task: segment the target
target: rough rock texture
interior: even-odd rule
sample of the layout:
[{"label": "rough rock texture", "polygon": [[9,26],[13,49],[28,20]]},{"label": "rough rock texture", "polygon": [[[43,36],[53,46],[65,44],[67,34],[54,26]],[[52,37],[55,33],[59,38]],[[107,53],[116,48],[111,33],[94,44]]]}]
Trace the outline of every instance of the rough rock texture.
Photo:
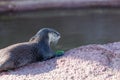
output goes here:
[{"label": "rough rock texture", "polygon": [[102,45],[92,45],[82,46],[78,48],[76,48],[66,52],[65,55],[58,58],[54,58],[46,61],[30,64],[26,66],[22,67],[18,69],[13,70],[6,72],[1,73],[0,76],[0,80],[120,80],[120,42],[115,42],[117,43],[113,43]]},{"label": "rough rock texture", "polygon": [[9,11],[15,11],[30,10],[42,9],[51,8],[72,8],[87,7],[120,7],[120,0],[0,0],[0,12]]}]

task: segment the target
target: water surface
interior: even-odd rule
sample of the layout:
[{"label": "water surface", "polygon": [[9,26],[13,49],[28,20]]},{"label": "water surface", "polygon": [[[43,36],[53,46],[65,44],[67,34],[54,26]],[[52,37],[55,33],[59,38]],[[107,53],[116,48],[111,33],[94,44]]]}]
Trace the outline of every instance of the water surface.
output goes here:
[{"label": "water surface", "polygon": [[58,45],[56,48],[58,49],[67,50],[84,45],[93,44],[101,44],[119,41],[120,39],[120,10],[118,9],[78,9],[74,10],[45,10],[37,11],[25,12],[15,13],[1,14],[0,17],[0,48],[2,48],[12,44],[22,42],[27,41],[40,29],[44,27],[48,27],[53,28],[57,30],[61,33],[62,36]]}]

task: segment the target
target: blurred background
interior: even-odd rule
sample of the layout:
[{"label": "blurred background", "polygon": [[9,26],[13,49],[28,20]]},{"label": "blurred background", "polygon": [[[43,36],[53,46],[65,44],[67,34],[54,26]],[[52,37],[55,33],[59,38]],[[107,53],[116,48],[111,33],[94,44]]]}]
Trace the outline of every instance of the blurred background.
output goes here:
[{"label": "blurred background", "polygon": [[58,50],[67,50],[78,47],[83,45],[94,44],[102,44],[120,41],[120,11],[119,6],[120,8],[120,4],[119,0],[0,0],[0,48],[4,48],[5,47],[16,43],[28,41],[38,30],[44,27],[54,28],[60,32],[62,36],[56,48]]}]

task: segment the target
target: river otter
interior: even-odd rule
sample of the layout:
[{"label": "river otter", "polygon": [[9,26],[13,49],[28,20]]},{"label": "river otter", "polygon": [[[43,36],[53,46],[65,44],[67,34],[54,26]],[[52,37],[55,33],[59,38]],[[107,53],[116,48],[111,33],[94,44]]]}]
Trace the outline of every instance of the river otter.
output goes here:
[{"label": "river otter", "polygon": [[18,43],[7,47],[2,49],[0,49],[0,71],[5,71],[10,69],[14,69],[20,67],[29,63],[33,63],[34,62],[46,60],[56,56],[55,53],[56,52],[53,52],[50,45],[53,43],[56,44],[58,41],[60,37],[60,33],[53,29],[48,28],[44,28],[40,30],[27,42],[19,43]]}]

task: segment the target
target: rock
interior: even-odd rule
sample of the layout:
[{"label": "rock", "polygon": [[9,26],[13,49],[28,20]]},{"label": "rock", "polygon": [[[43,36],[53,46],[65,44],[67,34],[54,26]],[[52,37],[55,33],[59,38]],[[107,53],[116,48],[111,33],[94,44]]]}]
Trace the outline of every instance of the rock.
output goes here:
[{"label": "rock", "polygon": [[102,45],[96,44],[84,46],[67,51],[63,56],[54,58],[46,61],[34,63],[17,69],[6,72],[2,72],[0,75],[0,80],[119,80],[120,78],[120,42],[118,42],[114,43],[106,44]]}]

